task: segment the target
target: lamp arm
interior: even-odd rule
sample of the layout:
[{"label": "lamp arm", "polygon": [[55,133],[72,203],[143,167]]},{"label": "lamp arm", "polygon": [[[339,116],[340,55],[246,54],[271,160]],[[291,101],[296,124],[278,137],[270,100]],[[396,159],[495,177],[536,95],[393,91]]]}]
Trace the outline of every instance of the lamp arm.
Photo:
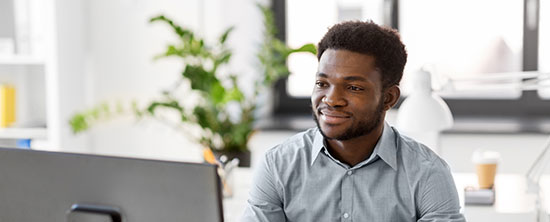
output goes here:
[{"label": "lamp arm", "polygon": [[538,89],[550,88],[550,83],[547,81],[550,80],[550,72],[528,71],[522,72],[515,72],[501,73],[493,74],[485,76],[474,76],[457,78],[447,77],[447,82],[443,84],[443,85],[439,91],[456,91],[456,84],[462,82],[472,82],[476,85],[486,84],[491,85],[497,86],[503,84],[498,81],[520,81],[515,85],[509,86],[523,91],[540,90]]},{"label": "lamp arm", "polygon": [[538,77],[532,78],[526,78],[521,82],[521,86],[520,87],[523,91],[532,90],[537,90],[541,89],[548,88],[550,87],[548,80],[550,80],[550,73],[540,73]]},{"label": "lamp arm", "polygon": [[548,222],[550,221],[546,206],[544,196],[540,188],[539,181],[542,174],[550,161],[550,140],[549,138],[544,147],[542,152],[531,166],[526,175],[528,188],[527,192],[536,194],[536,212],[537,222]]},{"label": "lamp arm", "polygon": [[531,182],[538,183],[541,176],[544,170],[550,161],[550,138],[546,143],[542,152],[531,166],[526,175],[527,179]]}]

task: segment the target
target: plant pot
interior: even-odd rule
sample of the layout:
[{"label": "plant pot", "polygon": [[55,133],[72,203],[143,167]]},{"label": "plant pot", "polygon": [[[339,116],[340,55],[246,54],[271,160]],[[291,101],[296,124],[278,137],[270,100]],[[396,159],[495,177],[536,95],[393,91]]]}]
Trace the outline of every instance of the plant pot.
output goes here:
[{"label": "plant pot", "polygon": [[251,153],[249,150],[242,152],[236,152],[232,151],[232,152],[225,151],[213,150],[213,153],[218,160],[221,155],[225,155],[228,159],[228,160],[232,160],[234,158],[238,158],[239,160],[239,167],[250,167],[251,161]]}]

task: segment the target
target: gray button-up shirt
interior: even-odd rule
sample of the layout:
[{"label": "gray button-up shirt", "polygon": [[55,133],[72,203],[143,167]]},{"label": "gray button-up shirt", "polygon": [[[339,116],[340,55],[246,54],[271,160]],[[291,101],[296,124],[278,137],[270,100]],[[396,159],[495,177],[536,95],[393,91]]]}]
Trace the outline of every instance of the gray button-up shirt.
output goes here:
[{"label": "gray button-up shirt", "polygon": [[332,157],[325,147],[323,138],[317,128],[313,128],[292,137],[281,144],[267,151],[262,163],[255,171],[254,182],[249,194],[248,205],[241,221],[267,221],[274,222],[293,221],[297,222],[320,221],[446,221],[466,221],[461,213],[456,189],[448,165],[427,147],[407,137],[400,135],[398,131],[386,123],[382,135],[368,159],[352,167],[345,164]]}]

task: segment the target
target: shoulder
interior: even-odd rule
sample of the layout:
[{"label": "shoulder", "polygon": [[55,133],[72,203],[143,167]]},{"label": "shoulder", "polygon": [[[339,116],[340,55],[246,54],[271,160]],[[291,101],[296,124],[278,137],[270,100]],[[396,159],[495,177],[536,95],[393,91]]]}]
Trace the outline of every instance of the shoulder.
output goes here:
[{"label": "shoulder", "polygon": [[318,128],[311,128],[307,130],[296,134],[288,138],[281,143],[272,148],[268,149],[265,154],[265,157],[268,161],[280,166],[292,164],[299,162],[307,161],[307,160],[311,154],[314,140],[315,137],[318,132]]},{"label": "shoulder", "polygon": [[450,169],[447,163],[440,157],[431,149],[425,145],[407,136],[403,135],[393,128],[396,136],[396,140],[398,149],[398,155],[401,160],[404,169],[408,169],[410,176],[414,175],[420,177],[428,175],[437,171],[441,173],[442,172],[450,174]]},{"label": "shoulder", "polygon": [[427,165],[431,165],[435,163],[439,164],[442,160],[434,151],[427,146],[407,136],[402,134],[396,129],[392,127],[395,133],[396,137],[396,141],[398,145],[399,151],[404,159],[411,161],[417,164]]},{"label": "shoulder", "polygon": [[[402,135],[396,130],[394,129],[396,133],[396,138],[398,150],[398,155],[402,165],[400,170],[406,175],[410,188],[415,191],[415,195],[417,203],[427,203],[436,202],[443,199],[440,198],[445,196],[447,200],[457,200],[456,191],[450,168],[446,162],[427,146],[409,137]],[[433,195],[437,191],[438,195]]]},{"label": "shoulder", "polygon": [[427,146],[399,133],[395,130],[399,149],[400,157],[403,162],[403,171],[408,178],[410,189],[413,193],[418,217],[422,220],[449,219],[454,218],[454,221],[464,221],[463,215],[460,214],[460,205],[457,190],[448,164]]}]

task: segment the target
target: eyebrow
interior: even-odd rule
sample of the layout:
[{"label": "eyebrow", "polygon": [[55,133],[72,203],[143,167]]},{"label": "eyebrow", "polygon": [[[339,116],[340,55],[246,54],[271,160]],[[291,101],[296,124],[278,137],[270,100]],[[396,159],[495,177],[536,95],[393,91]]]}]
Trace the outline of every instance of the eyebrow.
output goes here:
[{"label": "eyebrow", "polygon": [[[367,79],[361,76],[348,76],[343,78],[345,79],[343,80],[352,81],[367,81]],[[328,78],[328,75],[324,73],[318,73],[317,76],[323,78]]]},{"label": "eyebrow", "polygon": [[324,73],[317,73],[317,76],[320,77],[324,78],[328,78],[328,76]]}]

